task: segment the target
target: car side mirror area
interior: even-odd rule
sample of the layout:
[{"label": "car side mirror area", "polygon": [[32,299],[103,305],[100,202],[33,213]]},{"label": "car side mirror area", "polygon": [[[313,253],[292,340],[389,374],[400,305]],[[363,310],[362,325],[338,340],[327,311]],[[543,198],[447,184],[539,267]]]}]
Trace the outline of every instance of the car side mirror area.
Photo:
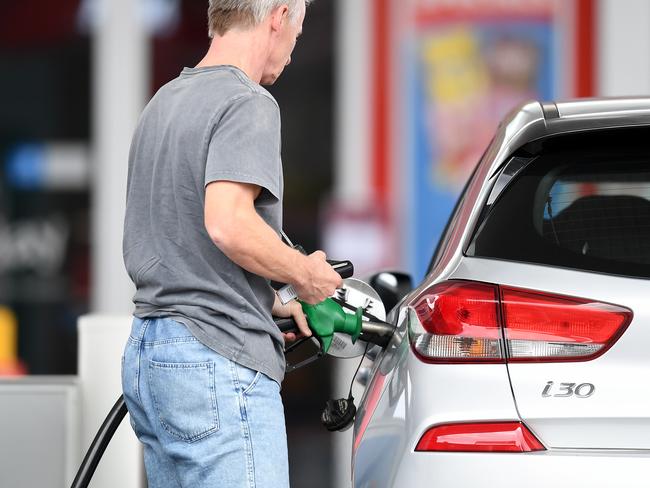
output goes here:
[{"label": "car side mirror area", "polygon": [[383,271],[370,277],[368,283],[379,295],[385,307],[387,313],[391,311],[399,302],[405,296],[413,289],[413,282],[411,277],[408,273],[389,271]]}]

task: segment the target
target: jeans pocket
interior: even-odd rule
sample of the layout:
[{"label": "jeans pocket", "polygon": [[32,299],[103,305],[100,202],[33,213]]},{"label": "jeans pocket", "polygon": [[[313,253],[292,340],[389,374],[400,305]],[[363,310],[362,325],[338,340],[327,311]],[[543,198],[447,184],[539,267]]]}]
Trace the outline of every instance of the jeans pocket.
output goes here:
[{"label": "jeans pocket", "polygon": [[149,360],[149,385],[155,409],[161,425],[171,436],[189,443],[202,439],[217,431],[219,427],[218,409],[215,388],[214,365],[212,361],[197,363],[179,363],[161,362]]},{"label": "jeans pocket", "polygon": [[232,362],[235,371],[236,377],[237,382],[240,388],[243,395],[245,395],[251,392],[258,382],[262,374],[262,373],[234,362]]}]

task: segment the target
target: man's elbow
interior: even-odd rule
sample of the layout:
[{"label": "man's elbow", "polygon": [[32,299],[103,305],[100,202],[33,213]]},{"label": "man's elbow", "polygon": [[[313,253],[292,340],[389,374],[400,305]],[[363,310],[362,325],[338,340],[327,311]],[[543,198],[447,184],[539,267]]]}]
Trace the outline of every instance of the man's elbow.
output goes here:
[{"label": "man's elbow", "polygon": [[209,220],[205,220],[205,227],[210,238],[215,245],[225,253],[227,253],[236,246],[235,239],[236,235],[234,219],[226,217],[222,218]]}]

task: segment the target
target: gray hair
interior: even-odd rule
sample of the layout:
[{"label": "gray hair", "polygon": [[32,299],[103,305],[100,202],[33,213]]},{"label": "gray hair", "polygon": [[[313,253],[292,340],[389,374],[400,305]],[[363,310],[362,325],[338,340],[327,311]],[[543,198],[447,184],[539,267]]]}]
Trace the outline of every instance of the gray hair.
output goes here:
[{"label": "gray hair", "polygon": [[292,22],[296,22],[301,14],[303,5],[305,9],[313,0],[209,0],[208,21],[209,19],[209,33],[211,38],[216,34],[222,35],[235,25],[247,27],[251,27],[259,24],[275,9],[283,5],[287,5],[289,9],[289,17]]}]

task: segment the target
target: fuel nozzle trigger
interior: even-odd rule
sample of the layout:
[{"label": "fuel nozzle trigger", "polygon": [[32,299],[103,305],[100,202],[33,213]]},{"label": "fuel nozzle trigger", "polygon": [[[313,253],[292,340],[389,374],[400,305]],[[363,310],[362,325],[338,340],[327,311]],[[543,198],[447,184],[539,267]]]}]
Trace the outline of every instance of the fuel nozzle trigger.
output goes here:
[{"label": "fuel nozzle trigger", "polygon": [[313,305],[301,302],[302,308],[307,318],[309,325],[320,345],[320,350],[319,355],[326,355],[332,344],[334,333],[343,333],[349,335],[354,344],[361,334],[363,308],[357,308],[354,314],[349,314],[343,311],[342,307],[332,299],[328,298],[319,304]]}]

